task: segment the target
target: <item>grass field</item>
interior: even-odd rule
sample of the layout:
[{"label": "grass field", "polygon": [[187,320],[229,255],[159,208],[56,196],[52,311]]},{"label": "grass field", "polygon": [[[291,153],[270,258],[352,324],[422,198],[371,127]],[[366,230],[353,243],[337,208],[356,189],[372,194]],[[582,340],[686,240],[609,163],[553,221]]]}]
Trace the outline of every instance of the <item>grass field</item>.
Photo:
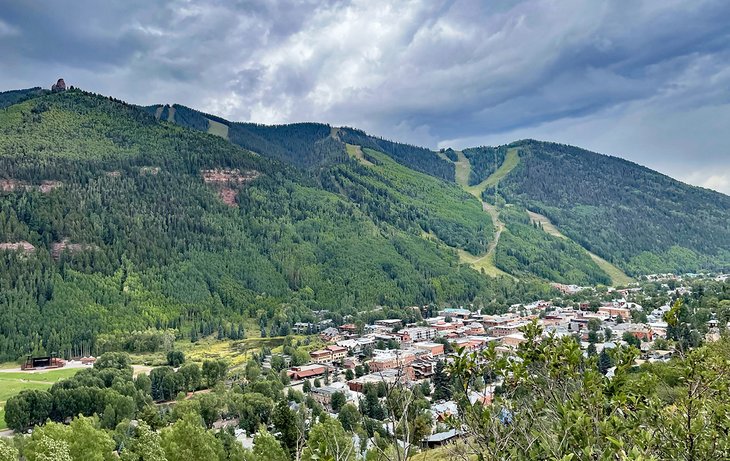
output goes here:
[{"label": "grass field", "polygon": [[228,139],[228,126],[222,123],[212,120],[208,119],[209,124],[208,127],[208,133],[219,136],[225,139]]},{"label": "grass field", "polygon": [[364,154],[362,150],[361,146],[349,144],[346,144],[346,148],[348,155],[356,159],[362,163],[369,166],[374,166],[374,164],[365,158]]},{"label": "grass field", "polygon": [[[4,417],[4,404],[10,398],[24,390],[35,389],[46,389],[50,388],[52,384],[58,381],[72,376],[82,368],[72,368],[70,369],[60,369],[48,371],[29,373],[31,372],[0,372],[0,431],[7,428]],[[18,364],[12,364],[14,367]]]},{"label": "grass field", "polygon": [[454,162],[455,168],[455,176],[456,182],[464,188],[469,188],[468,183],[471,170],[470,164],[468,159],[464,155],[461,150],[456,152],[458,158],[457,162]]}]

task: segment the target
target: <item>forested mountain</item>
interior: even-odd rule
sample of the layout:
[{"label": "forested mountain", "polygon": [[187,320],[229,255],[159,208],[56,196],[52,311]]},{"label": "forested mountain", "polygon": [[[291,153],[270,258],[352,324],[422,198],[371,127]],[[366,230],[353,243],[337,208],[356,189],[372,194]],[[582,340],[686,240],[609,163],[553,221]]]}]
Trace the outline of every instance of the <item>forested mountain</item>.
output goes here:
[{"label": "forested mountain", "polygon": [[[508,203],[515,203],[547,216],[562,232],[585,248],[612,262],[631,274],[666,272],[691,272],[705,269],[720,270],[730,268],[730,196],[709,190],[688,185],[631,162],[565,145],[528,140],[510,144],[519,150],[519,163],[505,178],[484,191],[483,198],[493,201],[496,196]],[[472,156],[478,154],[477,164],[493,165],[494,157],[499,155],[500,149],[486,149],[469,151]]]},{"label": "forested mountain", "polygon": [[[326,310],[336,323],[346,315],[365,316],[378,305],[387,307],[377,315],[404,315],[389,308],[430,303],[459,305],[469,303],[492,310],[548,294],[548,281],[582,284],[608,283],[612,280],[586,249],[633,273],[729,267],[730,197],[686,185],[632,163],[562,145],[525,141],[506,146],[437,152],[372,137],[358,130],[311,123],[273,126],[231,122],[178,105],[142,108],[75,89],[59,92],[34,89],[0,94],[0,361],[33,351],[71,351],[92,346],[100,333],[123,336],[132,330],[172,328],[192,338],[217,331],[220,337],[241,337],[247,328],[266,335],[287,334],[294,322],[315,320],[314,310]],[[567,237],[550,235],[528,215],[527,210],[545,214]],[[500,270],[516,277],[491,278],[479,273],[490,260]],[[468,184],[454,183],[456,168],[469,168]],[[489,209],[475,197],[497,205]]]},{"label": "forested mountain", "polygon": [[135,330],[172,328],[193,338],[217,331],[225,337],[240,337],[244,325],[264,334],[287,334],[294,322],[314,320],[313,310],[329,310],[336,322],[347,314],[366,315],[376,304],[393,307],[430,303],[471,303],[498,308],[520,300],[544,296],[550,288],[545,283],[527,280],[489,279],[459,261],[454,248],[422,237],[430,231],[453,247],[479,252],[492,237],[491,221],[479,211],[479,203],[454,185],[397,165],[384,154],[372,153],[372,160],[388,167],[372,172],[347,156],[317,175],[250,152],[223,139],[155,119],[148,111],[107,97],[71,90],[41,95],[0,110],[0,346],[0,360],[14,359],[25,353],[88,351],[100,333],[125,335]]},{"label": "forested mountain", "polygon": [[246,149],[264,156],[288,162],[298,167],[310,169],[341,161],[347,157],[344,144],[331,137],[331,126],[317,123],[300,123],[284,125],[264,125],[260,124],[231,122],[216,116],[206,114],[177,104],[170,106],[150,106],[143,108],[159,119],[172,122],[185,127],[216,134],[229,140],[233,143]]},{"label": "forested mountain", "polygon": [[31,89],[13,90],[4,92],[0,92],[0,109],[19,103],[23,101],[43,94],[49,90],[44,90],[39,87],[29,88]]},{"label": "forested mountain", "polygon": [[437,153],[425,148],[399,143],[368,135],[364,131],[346,127],[338,129],[338,137],[344,142],[383,152],[390,156],[397,162],[413,169],[451,182],[455,181],[455,168],[453,164],[441,158]]},{"label": "forested mountain", "polygon": [[391,141],[369,135],[362,131],[350,127],[334,128],[320,123],[299,123],[284,125],[268,125],[249,123],[231,122],[216,116],[207,114],[176,104],[171,106],[165,105],[148,106],[143,108],[160,120],[168,121],[190,128],[223,136],[235,144],[265,156],[289,162],[299,167],[309,169],[340,162],[346,156],[345,143],[361,146],[385,153],[399,163],[415,170],[449,181],[454,182],[454,165],[438,156],[435,152],[425,148]]}]

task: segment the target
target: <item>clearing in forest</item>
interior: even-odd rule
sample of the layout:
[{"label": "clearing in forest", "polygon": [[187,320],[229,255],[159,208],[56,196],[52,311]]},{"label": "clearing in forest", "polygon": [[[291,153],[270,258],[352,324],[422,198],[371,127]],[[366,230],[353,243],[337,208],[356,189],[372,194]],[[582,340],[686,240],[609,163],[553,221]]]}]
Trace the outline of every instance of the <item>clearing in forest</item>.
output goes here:
[{"label": "clearing in forest", "polygon": [[[496,207],[482,200],[481,193],[487,186],[482,187],[482,185],[493,179],[492,178],[499,174],[499,179],[503,178],[508,173],[516,166],[519,158],[516,153],[516,149],[511,149],[508,153],[504,163],[499,169],[483,182],[476,186],[469,186],[468,182],[471,171],[471,167],[469,161],[464,155],[462,151],[456,151],[458,159],[455,163],[456,182],[466,191],[477,198],[480,202],[484,211],[490,215],[495,228],[494,238],[489,245],[487,251],[484,255],[478,256],[473,255],[463,250],[459,250],[458,253],[461,261],[470,265],[478,271],[484,270],[487,275],[494,276],[510,276],[496,266],[494,260],[494,253],[502,232],[505,228],[504,224],[499,218],[499,212]],[[504,167],[508,160],[514,163],[505,171]],[[516,160],[509,160],[511,155],[515,156]]]},{"label": "clearing in forest", "polygon": [[168,114],[167,121],[172,122],[170,123],[175,123],[175,114],[176,110],[175,107],[171,106],[169,106],[168,109]]},{"label": "clearing in forest", "polygon": [[363,164],[370,166],[374,166],[374,164],[367,159],[364,154],[362,150],[361,146],[358,145],[346,144],[346,148],[348,155],[356,159]]},{"label": "clearing in forest", "polygon": [[[488,188],[495,185],[514,169],[519,163],[519,156],[517,148],[509,148],[504,161],[500,167],[486,179],[477,185],[469,186],[468,183],[468,175],[465,188],[467,191],[481,200],[482,193]],[[468,163],[468,159],[464,156],[464,160]]]},{"label": "clearing in forest", "polygon": [[208,119],[208,133],[221,137],[228,140],[228,133],[229,129],[228,125],[216,121],[214,120]]}]

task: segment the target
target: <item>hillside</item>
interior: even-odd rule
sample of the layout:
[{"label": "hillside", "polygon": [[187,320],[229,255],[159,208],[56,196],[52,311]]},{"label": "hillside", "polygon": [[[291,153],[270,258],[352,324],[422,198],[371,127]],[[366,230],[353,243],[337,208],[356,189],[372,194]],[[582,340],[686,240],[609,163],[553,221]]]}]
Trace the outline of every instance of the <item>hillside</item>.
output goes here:
[{"label": "hillside", "polygon": [[218,135],[225,133],[224,137],[235,144],[262,155],[284,161],[305,169],[317,168],[341,162],[347,156],[345,144],[356,145],[384,153],[400,164],[420,172],[449,181],[454,182],[454,166],[447,160],[442,159],[437,153],[425,148],[391,141],[369,135],[362,131],[350,127],[334,128],[320,123],[299,123],[284,125],[268,125],[249,123],[233,122],[183,106],[175,104],[171,106],[165,105],[148,106],[143,108],[158,119],[172,122],[185,127]]},{"label": "hillside", "polygon": [[[713,191],[687,185],[659,173],[625,160],[595,153],[570,146],[534,141],[522,141],[509,145],[519,151],[519,162],[510,173],[484,191],[484,198],[491,201],[505,200],[546,216],[564,234],[588,250],[611,262],[633,275],[661,272],[687,272],[728,269],[730,265],[730,197]],[[486,165],[492,165],[493,151],[487,150],[480,156]]]},{"label": "hillside", "polygon": [[[385,166],[378,171],[362,167],[357,160],[346,157],[317,176],[239,147],[223,139],[155,119],[154,114],[110,98],[72,90],[60,93],[46,93],[0,110],[0,184],[0,360],[14,359],[27,352],[88,350],[101,332],[124,336],[134,330],[173,328],[192,338],[218,331],[219,336],[236,339],[242,334],[287,334],[295,322],[316,320],[312,311],[326,309],[336,319],[348,314],[365,315],[378,304],[388,308],[427,303],[475,303],[496,308],[547,294],[546,283],[486,278],[459,261],[455,248],[479,252],[492,236],[491,222],[480,213],[478,200],[470,199],[456,186],[400,166],[384,154],[368,153],[374,162]],[[423,232],[432,232],[451,246],[423,238]],[[404,315],[386,310],[378,315]]]},{"label": "hillside", "polygon": [[66,351],[93,344],[99,333],[120,334],[134,330],[173,328],[192,338],[217,331],[220,337],[238,338],[242,334],[286,334],[295,322],[315,320],[317,310],[338,321],[348,314],[365,319],[376,306],[386,306],[377,316],[402,316],[405,312],[389,309],[428,303],[484,306],[490,311],[547,294],[546,280],[574,284],[625,283],[624,271],[632,274],[728,267],[730,197],[686,185],[632,163],[562,145],[524,141],[501,147],[438,152],[375,138],[357,130],[310,123],[275,126],[233,123],[180,106],[139,107],[77,90],[55,93],[33,89],[0,95],[0,185],[0,359],[11,359],[31,351]]},{"label": "hillside", "polygon": [[[730,265],[730,224],[729,196],[687,185],[628,161],[558,144],[523,141],[504,146],[467,148],[458,153],[450,149],[440,152],[378,138],[352,128],[331,128],[325,125],[309,124],[274,126],[235,123],[175,105],[175,123],[220,135],[221,127],[228,127],[228,140],[268,157],[275,158],[305,169],[325,169],[341,163],[348,144],[361,153],[365,148],[382,153],[401,165],[446,181],[459,183],[464,190],[486,200],[485,209],[491,213],[493,222],[500,223],[498,209],[489,203],[518,205],[528,212],[545,217],[541,221],[559,230],[552,234],[563,242],[536,233],[529,241],[546,240],[555,250],[574,243],[583,248],[580,259],[587,255],[595,264],[579,262],[580,274],[566,277],[544,269],[543,264],[532,264],[529,257],[517,266],[513,258],[505,258],[507,248],[486,258],[478,247],[469,248],[470,255],[462,254],[462,260],[493,275],[519,267],[518,273],[535,275],[557,281],[605,282],[609,272],[613,283],[625,283],[631,279],[626,274],[636,275],[660,272],[680,272],[727,269]],[[536,255],[533,245],[516,238],[516,234],[527,235],[513,230],[509,242],[518,253]],[[568,255],[576,252],[549,252],[566,269],[572,264]],[[162,119],[169,119],[169,110],[165,105],[148,108]],[[239,130],[239,135],[233,136],[231,130]],[[286,145],[298,145],[297,150]],[[451,245],[463,251],[463,246]]]},{"label": "hillside", "polygon": [[315,168],[341,161],[347,157],[344,144],[332,138],[330,126],[316,123],[301,123],[285,125],[265,125],[250,123],[231,122],[216,116],[203,113],[178,104],[170,106],[166,105],[149,106],[144,108],[149,114],[154,114],[157,119],[172,122],[184,127],[206,132],[223,137],[233,143],[248,150],[267,157],[287,162],[301,168]]}]

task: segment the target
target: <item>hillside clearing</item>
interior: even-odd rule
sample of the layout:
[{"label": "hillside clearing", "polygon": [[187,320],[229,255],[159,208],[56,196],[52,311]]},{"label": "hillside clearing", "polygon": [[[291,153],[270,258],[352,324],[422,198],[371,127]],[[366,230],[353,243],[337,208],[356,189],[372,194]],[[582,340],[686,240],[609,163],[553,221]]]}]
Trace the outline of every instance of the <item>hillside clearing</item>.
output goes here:
[{"label": "hillside clearing", "polygon": [[[519,156],[517,148],[510,148],[507,153],[503,163],[501,164],[499,168],[486,179],[477,185],[464,187],[466,190],[473,195],[481,199],[482,193],[488,188],[495,185],[514,169],[519,163]],[[465,156],[464,159],[468,162]]]},{"label": "hillside clearing", "polygon": [[[471,265],[475,269],[486,274],[494,277],[501,276],[511,276],[497,267],[494,261],[494,253],[501,234],[505,227],[503,222],[499,218],[499,212],[495,207],[483,201],[481,197],[481,192],[477,192],[477,188],[482,185],[474,187],[469,187],[468,182],[471,171],[469,160],[465,156],[462,151],[456,151],[458,159],[454,164],[455,168],[456,181],[464,190],[477,198],[480,202],[484,211],[489,214],[495,228],[494,236],[485,254],[478,256],[473,255],[463,250],[458,250],[458,254],[461,262]],[[502,173],[502,178],[509,172]]]},{"label": "hillside clearing", "polygon": [[171,106],[169,106],[168,109],[168,114],[167,121],[172,122],[170,123],[175,123],[175,111],[176,111],[175,107]]},{"label": "hillside clearing", "polygon": [[208,133],[221,137],[228,140],[228,135],[229,127],[222,123],[218,122],[214,120],[208,119]]},{"label": "hillside clearing", "polygon": [[362,150],[361,146],[358,145],[346,144],[346,148],[348,155],[356,159],[361,163],[368,166],[374,166],[374,164],[365,158],[364,154]]},{"label": "hillside clearing", "polygon": [[[454,162],[455,168],[455,174],[456,182],[464,188],[469,188],[468,183],[471,170],[470,164],[468,159],[464,155],[462,151],[455,151],[458,158],[457,162]],[[479,196],[478,198],[481,200]]]}]

